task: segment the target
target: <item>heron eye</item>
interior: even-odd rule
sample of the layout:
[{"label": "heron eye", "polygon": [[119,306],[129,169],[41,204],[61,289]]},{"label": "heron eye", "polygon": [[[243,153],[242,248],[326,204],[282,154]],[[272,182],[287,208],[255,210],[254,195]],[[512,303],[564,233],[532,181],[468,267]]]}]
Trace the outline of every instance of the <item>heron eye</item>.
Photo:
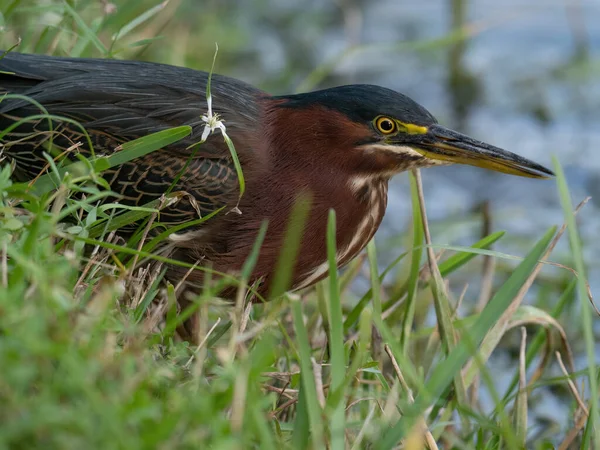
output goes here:
[{"label": "heron eye", "polygon": [[396,123],[392,120],[390,118],[384,117],[379,117],[376,121],[375,123],[377,130],[383,134],[388,135],[396,131]]}]

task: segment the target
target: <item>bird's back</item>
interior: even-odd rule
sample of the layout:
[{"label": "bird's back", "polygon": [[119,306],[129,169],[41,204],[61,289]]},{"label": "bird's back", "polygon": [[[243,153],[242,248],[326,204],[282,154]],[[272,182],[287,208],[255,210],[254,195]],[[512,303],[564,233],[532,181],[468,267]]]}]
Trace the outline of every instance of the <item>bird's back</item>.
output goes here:
[{"label": "bird's back", "polygon": [[[66,81],[71,88],[78,86],[84,87],[87,82],[90,92],[99,85],[111,92],[112,83],[129,83],[138,80],[130,94],[159,87],[168,88],[204,98],[206,94],[207,72],[182,67],[150,62],[96,58],[76,58],[26,54],[10,52],[0,59],[0,89],[5,92],[25,94],[32,88],[43,83],[57,83],[52,85],[57,87],[64,86]],[[258,89],[242,82],[222,75],[212,74],[213,93],[227,96],[232,93],[253,96],[260,93]],[[117,84],[112,89],[124,91],[127,85]]]},{"label": "bird's back", "polygon": [[[201,117],[207,113],[206,90],[208,73],[185,68],[153,63],[102,59],[66,58],[8,53],[0,61],[0,94],[8,94],[0,103],[0,130],[5,130],[21,119],[37,115],[37,119],[18,126],[1,139],[3,154],[16,162],[16,177],[24,181],[34,178],[48,166],[41,153],[48,150],[49,137],[52,136],[53,155],[66,153],[67,162],[74,159],[74,152],[90,153],[81,130],[67,122],[55,120],[50,128],[47,118],[39,118],[41,105],[51,115],[65,117],[81,124],[89,134],[97,154],[110,154],[122,143],[168,128],[184,125],[192,126],[191,135],[167,147],[123,165],[104,175],[114,191],[121,195],[124,203],[140,205],[155,199],[166,191],[191,157],[189,167],[174,189],[191,194],[162,216],[178,221],[188,220],[199,212],[205,214],[235,198],[238,182],[228,149],[220,136],[214,135],[194,152],[189,148],[200,140],[205,124]],[[251,86],[227,77],[214,75],[211,84],[214,109],[225,120],[228,132],[237,143],[242,158],[251,157],[252,148],[244,148],[247,135],[255,132],[259,115],[257,98],[264,94]]]}]

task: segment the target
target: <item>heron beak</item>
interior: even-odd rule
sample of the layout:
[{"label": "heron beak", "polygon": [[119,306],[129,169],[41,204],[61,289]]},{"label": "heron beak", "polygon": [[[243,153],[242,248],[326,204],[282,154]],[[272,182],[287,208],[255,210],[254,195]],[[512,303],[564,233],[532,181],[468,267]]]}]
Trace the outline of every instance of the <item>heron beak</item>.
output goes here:
[{"label": "heron beak", "polygon": [[552,171],[532,161],[502,149],[471,138],[436,124],[429,127],[417,146],[416,151],[431,159],[475,166],[509,174],[533,178],[548,178],[554,175]]}]

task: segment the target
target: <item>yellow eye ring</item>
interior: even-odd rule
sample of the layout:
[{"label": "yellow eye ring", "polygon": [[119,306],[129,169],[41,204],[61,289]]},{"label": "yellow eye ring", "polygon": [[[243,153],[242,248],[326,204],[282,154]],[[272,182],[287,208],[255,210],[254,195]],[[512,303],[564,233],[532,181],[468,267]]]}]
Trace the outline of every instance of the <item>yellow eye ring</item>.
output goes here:
[{"label": "yellow eye ring", "polygon": [[395,121],[387,117],[383,116],[376,119],[375,124],[378,131],[385,135],[388,135],[393,133],[397,130],[397,126]]}]

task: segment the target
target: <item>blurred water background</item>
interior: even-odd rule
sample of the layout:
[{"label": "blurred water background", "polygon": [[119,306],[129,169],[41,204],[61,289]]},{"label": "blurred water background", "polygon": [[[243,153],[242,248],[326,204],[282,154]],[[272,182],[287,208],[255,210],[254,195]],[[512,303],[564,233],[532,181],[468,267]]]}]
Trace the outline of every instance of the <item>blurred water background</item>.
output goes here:
[{"label": "blurred water background", "polygon": [[[551,156],[555,154],[565,169],[575,204],[590,194],[593,200],[578,215],[593,293],[600,288],[599,243],[595,240],[600,226],[600,126],[600,0],[346,0],[322,1],[262,0],[247,2],[217,0],[198,2],[190,1],[170,2],[138,39],[164,36],[147,44],[128,49],[115,57],[127,57],[181,65],[208,70],[217,41],[219,45],[217,72],[242,79],[274,94],[302,91],[348,83],[375,83],[403,92],[428,108],[444,124],[551,167]],[[550,225],[561,224],[563,219],[555,182],[519,178],[468,167],[456,166],[423,170],[424,187],[434,243],[468,245],[480,237],[482,224],[481,205],[488,204],[493,230],[508,230],[507,235],[494,249],[522,256]],[[392,182],[386,219],[376,239],[384,263],[399,253],[412,218],[407,175],[402,174]],[[537,390],[530,400],[533,426],[567,425],[571,412],[561,405],[565,391]],[[478,295],[477,277],[470,277],[469,273],[481,274],[481,258],[450,279],[450,286],[457,296],[466,281],[471,283],[464,302],[475,301]],[[495,352],[490,362],[501,392],[511,379],[501,376],[503,367],[514,362],[514,347],[508,342],[505,352]],[[572,324],[565,324],[577,355],[577,368],[585,367],[585,356],[577,346],[579,332],[577,311],[571,311]],[[131,18],[155,2],[113,2],[118,9],[127,9]],[[555,268],[544,268],[550,284],[569,279],[573,275]],[[567,240],[563,239],[552,258],[569,266]],[[95,1],[99,14],[109,14],[112,3]],[[514,261],[498,261],[500,273],[510,271]],[[545,295],[539,288],[528,295],[528,301],[535,301],[536,295]],[[52,21],[52,13],[43,14],[39,24]]]}]

